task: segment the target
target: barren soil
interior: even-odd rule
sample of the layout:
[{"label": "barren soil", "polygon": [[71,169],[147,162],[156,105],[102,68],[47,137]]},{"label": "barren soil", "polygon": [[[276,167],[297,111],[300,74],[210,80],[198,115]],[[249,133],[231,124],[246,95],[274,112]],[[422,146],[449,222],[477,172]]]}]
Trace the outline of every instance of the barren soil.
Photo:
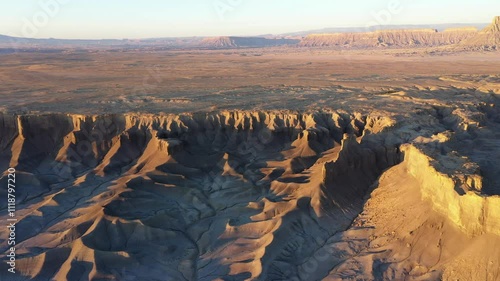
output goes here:
[{"label": "barren soil", "polygon": [[[17,183],[17,279],[9,275],[4,262],[0,265],[0,280],[496,280],[500,280],[500,169],[497,164],[500,157],[500,57],[497,52],[451,54],[442,49],[339,51],[323,49],[272,48],[219,51],[113,52],[84,52],[72,50],[56,54],[22,53],[1,55],[0,172],[0,198],[6,198],[7,168],[15,167]],[[0,259],[6,259],[8,230],[0,229]],[[0,201],[1,221],[8,219],[6,199]]]}]

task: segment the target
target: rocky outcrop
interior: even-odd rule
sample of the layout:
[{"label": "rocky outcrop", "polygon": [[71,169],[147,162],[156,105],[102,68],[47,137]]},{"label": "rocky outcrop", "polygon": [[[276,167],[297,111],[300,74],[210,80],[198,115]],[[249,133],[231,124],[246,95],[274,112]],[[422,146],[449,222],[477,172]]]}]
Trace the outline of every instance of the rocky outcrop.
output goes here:
[{"label": "rocky outcrop", "polygon": [[449,29],[439,32],[434,29],[383,30],[374,32],[356,33],[311,34],[305,37],[299,44],[299,46],[306,47],[331,47],[354,48],[402,47],[433,47],[442,46],[471,47],[491,49],[496,49],[500,41],[500,17],[495,17],[492,24],[479,32],[476,28],[457,28]]},{"label": "rocky outcrop", "polygon": [[329,46],[355,48],[393,47],[424,47],[450,45],[456,44],[461,42],[476,35],[477,30],[471,29],[456,29],[439,32],[434,29],[416,29],[414,30],[386,30],[374,32],[362,33],[348,33],[326,34],[314,34],[306,36],[299,45],[305,47]]},{"label": "rocky outcrop", "polygon": [[[366,128],[376,126],[375,130],[391,125],[391,120],[372,119],[358,114],[354,115],[340,114],[333,112],[303,114],[298,113],[262,112],[225,112],[218,114],[197,114],[154,116],[120,115],[122,114],[91,116],[58,114],[17,116],[2,114],[0,124],[0,149],[3,151],[0,164],[0,168],[16,167],[21,170],[60,175],[56,181],[63,181],[89,169],[99,168],[102,173],[120,173],[121,169],[140,158],[147,151],[157,150],[160,155],[168,156],[180,151],[187,147],[196,147],[205,151],[221,150],[238,151],[242,149],[255,153],[257,144],[276,142],[280,148],[288,141],[298,146],[307,146],[307,150],[315,154],[323,150],[333,142],[341,142],[344,132],[361,136]],[[308,143],[315,135],[318,139],[311,149]],[[248,146],[243,145],[250,135],[252,141]],[[305,152],[300,152],[298,157],[302,157]],[[64,169],[65,173],[58,173]]]},{"label": "rocky outcrop", "polygon": [[[448,218],[469,235],[480,235],[486,233],[492,233],[500,236],[500,197],[496,196],[485,196],[481,194],[482,178],[477,169],[473,168],[467,170],[467,166],[457,167],[453,174],[449,174],[441,172],[446,164],[438,162],[426,155],[420,150],[412,145],[403,145],[402,150],[405,156],[404,161],[408,168],[408,172],[420,181],[420,189],[422,197],[432,202],[433,208],[444,216]],[[466,190],[465,193],[456,192],[460,190]]]},{"label": "rocky outcrop", "polygon": [[468,39],[463,41],[461,45],[478,48],[485,49],[496,49],[500,48],[500,15],[494,18],[492,23],[474,36]]},{"label": "rocky outcrop", "polygon": [[483,29],[481,33],[496,33],[500,32],[500,16],[496,16],[493,20],[491,24],[484,29]]}]

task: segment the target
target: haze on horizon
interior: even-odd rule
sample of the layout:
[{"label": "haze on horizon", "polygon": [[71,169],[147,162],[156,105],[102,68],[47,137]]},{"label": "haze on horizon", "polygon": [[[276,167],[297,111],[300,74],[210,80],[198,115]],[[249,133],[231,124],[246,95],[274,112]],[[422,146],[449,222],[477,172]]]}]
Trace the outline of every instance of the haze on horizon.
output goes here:
[{"label": "haze on horizon", "polygon": [[364,0],[355,2],[319,0],[314,2],[303,0],[290,1],[280,0],[273,1],[255,0],[206,0],[168,1],[152,0],[146,5],[142,2],[129,0],[121,1],[116,0],[102,1],[93,0],[85,1],[61,0],[29,0],[27,1],[11,1],[4,3],[0,13],[1,20],[0,34],[21,37],[46,38],[91,39],[107,38],[112,39],[133,38],[241,35],[278,34],[289,32],[335,27],[362,27],[375,25],[426,24],[455,23],[488,23],[500,10],[500,2],[493,0],[466,1],[398,0],[380,0],[372,1]]}]

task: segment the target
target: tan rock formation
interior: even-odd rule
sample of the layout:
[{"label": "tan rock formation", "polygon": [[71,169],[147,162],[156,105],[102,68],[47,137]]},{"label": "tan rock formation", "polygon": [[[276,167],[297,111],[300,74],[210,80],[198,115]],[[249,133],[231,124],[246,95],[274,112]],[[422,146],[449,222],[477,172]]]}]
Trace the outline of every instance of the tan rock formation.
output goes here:
[{"label": "tan rock formation", "polygon": [[357,48],[390,47],[431,46],[453,45],[460,42],[475,35],[478,31],[471,29],[459,29],[442,32],[438,32],[434,29],[416,29],[414,30],[387,30],[365,33],[348,33],[326,34],[313,34],[304,38],[299,46],[311,47],[320,46],[331,46]]},{"label": "tan rock formation", "polygon": [[[429,242],[442,228],[448,240],[481,241],[485,235],[500,235],[499,199],[491,181],[496,170],[481,170],[469,160],[452,153],[442,154],[445,145],[454,148],[455,135],[445,130],[452,129],[463,139],[474,136],[484,142],[495,136],[480,128],[496,115],[495,108],[480,108],[465,110],[438,108],[409,120],[388,115],[338,112],[316,112],[312,113],[235,111],[178,115],[143,115],[125,114],[89,116],[60,114],[14,116],[0,115],[1,150],[0,167],[16,167],[18,180],[18,270],[27,278],[69,280],[84,276],[88,278],[124,278],[128,275],[152,279],[158,278],[211,280],[222,277],[241,279],[301,278],[305,279],[338,278],[355,268],[351,261],[363,256],[366,260],[354,264],[364,265],[390,259],[389,269],[377,266],[358,270],[365,278],[392,277],[397,279],[411,271],[413,276],[435,278],[456,267],[455,248],[443,246],[445,260],[437,262],[411,254],[408,260],[394,259],[408,248],[414,252],[428,254],[440,250],[411,240],[407,233],[438,224],[443,227],[417,233]],[[362,253],[369,242],[395,250]],[[307,270],[306,263],[316,263],[314,272]],[[457,149],[467,154],[467,146],[459,143]],[[471,114],[471,110],[484,110],[484,114]],[[495,272],[488,264],[482,272]],[[384,240],[387,231],[396,233]],[[7,245],[4,240],[0,245],[4,251]],[[439,134],[430,133],[436,130],[444,130]],[[0,230],[2,237],[8,230]],[[6,184],[4,175],[0,183]]]},{"label": "tan rock formation", "polygon": [[473,37],[463,41],[462,44],[467,46],[483,48],[484,49],[495,49],[499,48],[500,44],[500,17],[495,17],[492,23]]}]

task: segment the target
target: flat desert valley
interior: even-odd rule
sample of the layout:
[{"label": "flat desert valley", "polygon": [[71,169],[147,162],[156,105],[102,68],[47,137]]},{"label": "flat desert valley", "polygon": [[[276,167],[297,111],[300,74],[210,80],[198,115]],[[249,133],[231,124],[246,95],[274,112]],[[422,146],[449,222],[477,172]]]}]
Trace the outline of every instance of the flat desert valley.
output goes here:
[{"label": "flat desert valley", "polygon": [[169,49],[67,48],[0,53],[0,187],[1,222],[9,220],[8,192],[9,174],[15,174],[16,196],[15,223],[16,275],[8,273],[11,229],[0,227],[0,280],[411,280],[500,280],[500,54],[498,50],[457,50],[447,47],[339,48],[291,45],[256,48]]},{"label": "flat desert valley", "polygon": [[435,93],[437,100],[448,89],[456,89],[449,93],[474,90],[498,93],[498,71],[500,67],[500,57],[497,52],[443,53],[438,50],[353,50],[303,49],[287,47],[261,49],[166,51],[145,52],[141,51],[99,51],[93,52],[67,51],[63,54],[43,54],[30,52],[2,55],[1,80],[2,110],[10,112],[37,111],[41,113],[53,112],[90,114],[142,112],[155,114],[162,113],[186,113],[200,111],[206,112],[226,110],[319,110],[323,108],[338,108],[343,104],[348,107],[358,100],[368,99],[369,103],[358,103],[368,108],[386,95],[399,91],[410,96]]}]

